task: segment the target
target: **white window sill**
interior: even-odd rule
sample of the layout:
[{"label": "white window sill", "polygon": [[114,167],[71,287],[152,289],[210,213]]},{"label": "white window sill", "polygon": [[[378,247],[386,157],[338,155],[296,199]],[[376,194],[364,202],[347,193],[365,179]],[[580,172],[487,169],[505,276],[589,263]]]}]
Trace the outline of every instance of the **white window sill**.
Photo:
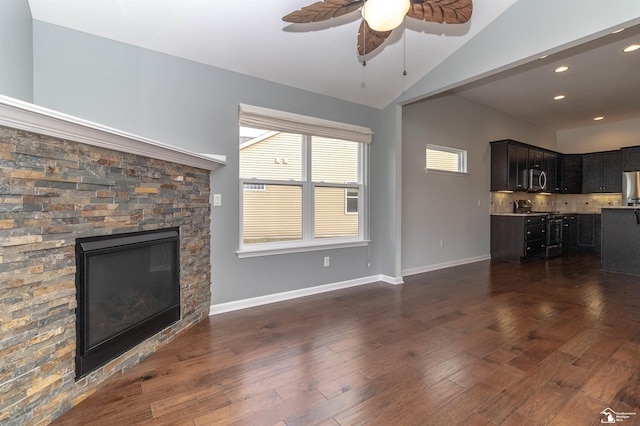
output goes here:
[{"label": "white window sill", "polygon": [[316,242],[312,243],[303,242],[275,244],[256,244],[252,246],[240,248],[237,252],[238,258],[244,258],[264,256],[295,253],[334,249],[369,246],[370,240],[359,240],[336,241],[336,240]]},{"label": "white window sill", "polygon": [[425,169],[425,173],[432,174],[436,174],[450,176],[466,177],[469,176],[469,172],[455,172],[442,170],[434,169],[427,169],[429,168]]}]

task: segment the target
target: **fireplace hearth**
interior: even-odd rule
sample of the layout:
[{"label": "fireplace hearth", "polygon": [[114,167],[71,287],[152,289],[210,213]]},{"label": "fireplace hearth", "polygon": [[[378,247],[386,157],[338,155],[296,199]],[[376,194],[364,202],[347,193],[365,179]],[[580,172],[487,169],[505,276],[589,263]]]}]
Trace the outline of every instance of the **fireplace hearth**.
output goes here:
[{"label": "fireplace hearth", "polygon": [[165,229],[76,239],[77,330],[76,379],[79,379],[180,319],[179,250],[179,228]]}]

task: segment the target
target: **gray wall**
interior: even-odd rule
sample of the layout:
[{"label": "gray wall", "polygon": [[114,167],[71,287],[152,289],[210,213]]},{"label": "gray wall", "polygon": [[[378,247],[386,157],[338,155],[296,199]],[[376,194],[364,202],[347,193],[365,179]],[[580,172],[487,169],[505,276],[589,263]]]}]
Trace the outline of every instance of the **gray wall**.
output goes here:
[{"label": "gray wall", "polygon": [[[538,146],[550,148],[555,148],[555,132],[532,124],[455,95],[449,95],[403,107],[402,125],[402,274],[417,273],[440,266],[489,255],[490,223],[490,141],[510,138]],[[468,175],[455,176],[449,174],[425,173],[425,151],[427,143],[467,150]],[[445,244],[440,248],[440,239]]]},{"label": "gray wall", "polygon": [[595,125],[567,130],[558,131],[557,138],[557,150],[563,153],[580,153],[593,152],[618,149],[622,147],[640,145],[640,118],[626,120],[608,123],[604,122]]},{"label": "gray wall", "polygon": [[401,227],[400,218],[400,194],[397,189],[400,185],[401,155],[401,145],[395,142],[400,140],[401,128],[401,106],[391,105],[382,111],[382,117],[380,121],[380,135],[386,143],[372,147],[376,154],[371,160],[371,173],[372,187],[375,191],[372,195],[372,228],[375,232],[373,236],[372,247],[377,248],[376,253],[381,257],[377,260],[381,266],[380,273],[399,283],[402,279],[400,271],[400,231]]},{"label": "gray wall", "polygon": [[27,0],[1,0],[0,5],[0,94],[8,96],[29,102],[33,99],[32,56],[32,21],[30,9]]},{"label": "gray wall", "polygon": [[[371,150],[373,164],[385,163],[379,157],[386,155],[384,134],[379,127],[380,111],[351,103],[188,61],[37,21],[34,25],[34,72],[35,102],[40,105],[197,152],[227,155],[227,164],[212,173],[212,192],[222,194],[222,207],[212,207],[212,304],[221,303],[337,282],[380,274],[380,249],[385,243],[378,238],[380,232],[372,228],[372,266],[367,268],[368,250],[364,247],[240,259],[236,255],[239,233],[238,136],[238,103],[245,103],[371,127],[375,134]],[[377,178],[371,186],[372,209],[383,205],[389,189]],[[323,268],[323,256],[331,256],[331,267]],[[378,218],[385,215],[374,211],[370,215]]]},{"label": "gray wall", "polygon": [[[45,106],[195,151],[227,155],[229,164],[213,173],[212,190],[223,195],[223,206],[212,210],[214,304],[379,274],[400,279],[402,231],[410,232],[410,224],[401,224],[402,210],[410,201],[400,202],[403,184],[402,167],[402,127],[407,120],[402,120],[398,105],[439,92],[447,88],[531,59],[540,52],[576,42],[640,14],[640,4],[635,0],[619,0],[594,15],[596,0],[568,0],[559,4],[552,0],[517,3],[394,102],[381,111],[252,78],[39,22],[33,22],[33,102]],[[368,250],[361,248],[237,260],[238,206],[237,105],[242,102],[372,127],[376,134],[371,150],[371,267],[366,267]],[[7,87],[22,87],[23,76],[12,75]],[[322,258],[325,254],[332,257],[331,268],[322,268]],[[21,18],[19,28],[31,31],[31,23]],[[24,38],[18,52],[32,52]],[[6,46],[0,50],[3,59],[11,51]],[[0,86],[0,93],[12,95],[7,88]],[[1,12],[6,12],[10,6],[3,2]],[[12,7],[12,17],[21,15]]]}]

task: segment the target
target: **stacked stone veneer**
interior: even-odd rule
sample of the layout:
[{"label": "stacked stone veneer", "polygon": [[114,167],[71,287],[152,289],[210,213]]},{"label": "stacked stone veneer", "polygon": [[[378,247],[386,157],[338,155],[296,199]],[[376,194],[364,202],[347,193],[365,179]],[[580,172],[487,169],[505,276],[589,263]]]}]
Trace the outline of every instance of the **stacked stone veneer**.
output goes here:
[{"label": "stacked stone veneer", "polygon": [[[209,171],[8,128],[0,126],[0,424],[18,425],[47,423],[92,393],[116,373],[131,367],[166,343],[180,331],[206,317],[210,307],[210,236]],[[75,321],[76,296],[75,285],[75,239],[81,237],[172,227],[180,227],[181,297],[182,320],[77,382],[75,378],[75,352],[76,344]]]}]

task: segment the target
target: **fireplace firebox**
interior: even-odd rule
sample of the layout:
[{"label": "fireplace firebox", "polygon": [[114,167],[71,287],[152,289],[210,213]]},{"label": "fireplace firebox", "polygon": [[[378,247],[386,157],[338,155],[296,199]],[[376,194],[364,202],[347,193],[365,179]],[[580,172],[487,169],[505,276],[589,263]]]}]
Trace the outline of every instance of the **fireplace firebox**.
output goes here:
[{"label": "fireplace firebox", "polygon": [[76,280],[77,297],[76,320],[77,341],[76,358],[76,380],[81,378],[180,319],[179,228],[164,229],[76,239],[76,261],[77,265]]}]

